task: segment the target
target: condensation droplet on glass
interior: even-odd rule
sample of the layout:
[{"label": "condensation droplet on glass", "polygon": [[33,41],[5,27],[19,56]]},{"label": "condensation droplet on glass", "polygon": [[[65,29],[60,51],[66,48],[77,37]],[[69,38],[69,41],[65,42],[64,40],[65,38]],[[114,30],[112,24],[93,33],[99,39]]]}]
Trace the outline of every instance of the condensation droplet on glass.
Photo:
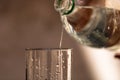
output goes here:
[{"label": "condensation droplet on glass", "polygon": [[36,69],[40,68],[38,67],[40,66],[36,66]]},{"label": "condensation droplet on glass", "polygon": [[[62,57],[62,54],[60,54],[59,57]],[[61,51],[61,53],[62,53],[62,52]]]},{"label": "condensation droplet on glass", "polygon": [[39,77],[40,80],[43,78]]},{"label": "condensation droplet on glass", "polygon": [[33,62],[33,58],[31,58],[32,63]]},{"label": "condensation droplet on glass", "polygon": [[40,67],[43,69],[45,69],[45,66]]},{"label": "condensation droplet on glass", "polygon": [[49,68],[45,68],[46,72],[48,69]]},{"label": "condensation droplet on glass", "polygon": [[63,61],[66,59],[62,58]]},{"label": "condensation droplet on glass", "polygon": [[44,76],[40,76],[41,80],[43,77]]},{"label": "condensation droplet on glass", "polygon": [[38,60],[39,59],[35,59],[36,63]]},{"label": "condensation droplet on glass", "polygon": [[65,66],[62,67],[65,68]]},{"label": "condensation droplet on glass", "polygon": [[52,80],[52,77],[50,77],[50,80]]},{"label": "condensation droplet on glass", "polygon": [[51,78],[51,80],[55,79],[54,78],[54,76],[52,74],[50,78]]},{"label": "condensation droplet on glass", "polygon": [[59,70],[58,72],[57,70],[56,75],[60,74]]},{"label": "condensation droplet on glass", "polygon": [[59,79],[54,79],[57,80]]},{"label": "condensation droplet on glass", "polygon": [[57,67],[59,67],[58,63],[56,66]]},{"label": "condensation droplet on glass", "polygon": [[39,77],[38,73],[37,75],[36,73],[36,77]]},{"label": "condensation droplet on glass", "polygon": [[50,73],[49,73],[50,75],[52,74]]},{"label": "condensation droplet on glass", "polygon": [[41,70],[41,67],[39,67],[39,70]]}]

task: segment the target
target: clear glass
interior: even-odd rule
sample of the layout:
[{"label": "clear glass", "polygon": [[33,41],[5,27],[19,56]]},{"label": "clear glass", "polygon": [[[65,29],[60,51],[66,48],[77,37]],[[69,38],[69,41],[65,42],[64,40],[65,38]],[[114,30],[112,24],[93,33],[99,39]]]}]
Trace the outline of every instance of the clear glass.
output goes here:
[{"label": "clear glass", "polygon": [[71,51],[73,50],[65,48],[64,49],[62,48],[63,49],[56,48],[44,49],[38,48],[40,49],[26,49],[26,54],[25,52],[26,56],[26,80],[71,80]]},{"label": "clear glass", "polygon": [[[114,3],[116,2],[116,4],[114,4],[111,3],[113,2],[112,0],[55,0],[55,4],[54,5],[56,10],[60,13],[61,19],[62,23],[63,21],[63,26],[67,32],[81,44],[92,47],[97,48],[106,48],[112,51],[119,51],[120,47],[120,6],[117,5],[120,5],[120,1],[116,0],[114,0],[114,2]],[[109,6],[107,3],[111,4],[113,5]]]}]

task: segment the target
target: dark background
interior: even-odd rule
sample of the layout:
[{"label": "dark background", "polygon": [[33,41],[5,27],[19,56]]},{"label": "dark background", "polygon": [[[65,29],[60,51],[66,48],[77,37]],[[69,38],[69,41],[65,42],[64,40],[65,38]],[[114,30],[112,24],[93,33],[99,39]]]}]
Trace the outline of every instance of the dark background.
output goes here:
[{"label": "dark background", "polygon": [[[60,20],[59,15],[54,9],[54,0],[0,0],[0,80],[25,80],[25,48],[58,48],[59,46],[60,37],[62,25]],[[67,48],[73,48],[73,62],[74,60],[72,67],[72,79],[75,80],[93,80],[93,76],[92,78],[90,72],[88,69],[87,63],[83,55],[85,51],[83,47],[82,47],[64,31],[64,35],[63,40],[62,47]]]}]

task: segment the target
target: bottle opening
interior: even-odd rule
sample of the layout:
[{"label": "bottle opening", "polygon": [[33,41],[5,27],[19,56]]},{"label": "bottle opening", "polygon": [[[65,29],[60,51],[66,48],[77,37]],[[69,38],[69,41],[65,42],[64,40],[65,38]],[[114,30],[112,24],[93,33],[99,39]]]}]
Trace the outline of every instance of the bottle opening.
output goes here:
[{"label": "bottle opening", "polygon": [[74,0],[55,0],[54,6],[56,10],[57,11],[61,13],[59,14],[64,14],[65,15],[71,13],[73,11],[75,3],[74,4]]}]

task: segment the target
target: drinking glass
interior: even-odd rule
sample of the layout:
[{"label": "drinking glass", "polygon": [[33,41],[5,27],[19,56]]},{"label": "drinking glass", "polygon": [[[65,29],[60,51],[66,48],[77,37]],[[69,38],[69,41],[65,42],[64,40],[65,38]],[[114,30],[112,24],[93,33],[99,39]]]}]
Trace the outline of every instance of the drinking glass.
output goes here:
[{"label": "drinking glass", "polygon": [[[67,32],[69,34],[79,42],[79,43],[85,45],[83,46],[87,46],[95,48],[105,48],[112,51],[119,51],[120,49],[120,1],[118,0],[114,0],[114,2],[111,0],[55,0],[55,1],[54,5],[56,10],[60,13],[62,24],[63,22],[63,26]],[[110,5],[111,4],[113,5]]]},{"label": "drinking glass", "polygon": [[71,53],[72,49],[65,48],[59,49],[61,48],[43,48],[45,49],[41,48],[35,48],[33,49],[26,49],[26,54],[25,52],[26,56],[26,80],[71,80]]}]

